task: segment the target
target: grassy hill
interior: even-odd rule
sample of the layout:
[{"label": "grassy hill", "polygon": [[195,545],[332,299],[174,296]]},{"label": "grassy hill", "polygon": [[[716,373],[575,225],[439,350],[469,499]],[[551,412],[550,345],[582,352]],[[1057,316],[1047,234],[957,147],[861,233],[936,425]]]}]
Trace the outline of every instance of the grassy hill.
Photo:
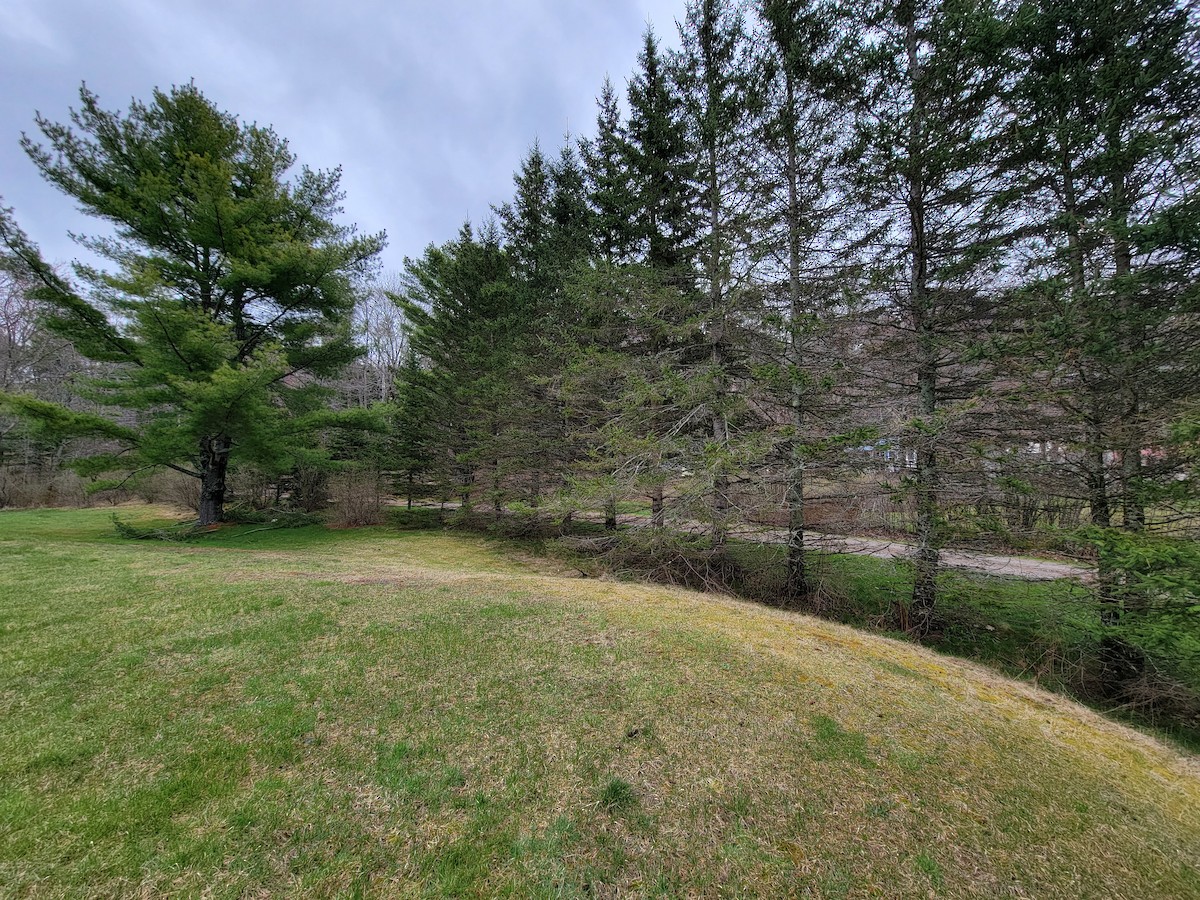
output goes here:
[{"label": "grassy hill", "polygon": [[817,620],[684,591],[570,577],[480,538],[425,532],[232,529],[189,545],[117,540],[103,511],[0,512],[0,894],[19,896],[429,896],[1200,897],[1200,766],[1168,749],[1065,700],[959,661]]}]

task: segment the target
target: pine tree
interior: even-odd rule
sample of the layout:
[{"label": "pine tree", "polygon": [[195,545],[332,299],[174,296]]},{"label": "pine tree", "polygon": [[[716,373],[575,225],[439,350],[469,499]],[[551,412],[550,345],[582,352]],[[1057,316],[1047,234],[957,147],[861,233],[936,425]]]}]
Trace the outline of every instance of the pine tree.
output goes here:
[{"label": "pine tree", "polygon": [[630,109],[625,146],[633,195],[631,219],[638,228],[639,257],[650,266],[674,277],[686,288],[691,278],[690,263],[694,250],[696,223],[694,188],[696,165],[694,151],[683,117],[680,97],[652,29],[647,28],[636,72],[629,82],[627,98]]},{"label": "pine tree", "polygon": [[115,226],[115,237],[82,240],[112,268],[76,265],[76,284],[51,269],[7,216],[3,219],[0,236],[40,282],[40,298],[54,309],[48,324],[87,358],[115,364],[113,375],[91,385],[92,396],[106,406],[138,411],[136,425],[120,428],[121,452],[94,461],[93,471],[168,466],[200,482],[200,523],[222,520],[227,470],[232,458],[280,469],[305,432],[333,420],[317,404],[315,378],[335,373],[357,355],[348,326],[356,283],[382,249],[383,236],[355,236],[352,228],[337,224],[340,172],[301,171],[289,180],[295,158],[272,130],[242,123],[213,106],[193,84],[155,92],[150,103],[134,102],[126,114],[102,110],[96,96],[85,88],[69,125],[36,118],[45,146],[26,136],[22,144],[45,178],[93,216]]},{"label": "pine tree", "polygon": [[[442,409],[439,398],[430,384],[430,373],[423,368],[418,354],[410,347],[396,378],[395,423],[390,454],[393,466],[400,478],[400,488],[404,493],[407,508],[411,509],[418,490],[430,477],[436,482],[442,481],[442,475],[437,437],[440,427],[438,416]],[[403,299],[397,295],[396,300],[402,303]]]},{"label": "pine tree", "polygon": [[476,483],[481,474],[490,478],[484,495],[498,511],[505,498],[504,480],[515,453],[509,413],[518,387],[510,375],[520,355],[519,336],[527,326],[510,260],[495,228],[485,228],[477,239],[469,224],[464,226],[458,238],[440,247],[430,247],[419,260],[406,260],[404,286],[398,298],[411,327],[410,347],[416,358],[406,368],[401,390],[408,403],[421,408],[421,421],[432,430],[427,449],[436,469],[445,470],[444,493],[457,492],[464,507],[471,508],[477,496]]},{"label": "pine tree", "polygon": [[629,260],[637,242],[637,229],[629,163],[630,151],[624,134],[617,95],[610,79],[605,78],[598,102],[595,138],[580,140],[580,148],[588,203],[591,209],[591,222],[596,252],[605,263],[614,264]]},{"label": "pine tree", "polygon": [[558,166],[551,165],[535,142],[514,177],[515,193],[513,200],[498,209],[507,250],[514,266],[518,304],[526,325],[517,332],[522,345],[518,367],[509,375],[520,387],[520,399],[512,406],[510,429],[529,476],[529,504],[536,509],[541,505],[544,482],[555,473],[565,433],[561,412],[548,383],[558,369],[558,343],[553,339],[560,316],[564,273],[570,269],[574,256],[585,256],[588,241],[582,173],[569,146]]},{"label": "pine tree", "polygon": [[595,217],[589,201],[586,183],[586,175],[569,135],[559,153],[559,158],[550,166],[551,193],[549,206],[550,220],[550,263],[555,280],[555,289],[561,298],[562,284],[578,266],[585,263],[593,254],[596,243]]}]

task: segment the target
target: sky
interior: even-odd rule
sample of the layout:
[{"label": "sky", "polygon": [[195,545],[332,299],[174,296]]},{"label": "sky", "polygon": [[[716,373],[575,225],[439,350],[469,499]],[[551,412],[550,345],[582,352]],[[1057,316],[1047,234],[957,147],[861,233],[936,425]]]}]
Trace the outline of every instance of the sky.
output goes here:
[{"label": "sky", "polygon": [[683,15],[684,0],[393,0],[346,0],[340,3],[300,0],[3,0],[0,32],[0,196],[49,261],[62,262],[88,256],[69,239],[68,232],[99,233],[104,227],[78,213],[72,201],[44,182],[18,144],[23,131],[36,136],[35,111],[54,121],[66,121],[84,81],[107,110],[127,110],[131,98],[148,99],[152,90],[192,81],[219,107],[249,122],[273,126],[303,164],[316,168],[343,167],[345,219],[366,232],[388,231],[383,270],[400,271],[405,257],[454,237],[463,220],[479,221],[511,195],[513,173],[535,138],[548,151],[559,147],[566,132],[588,135],[594,128],[595,98],[607,73],[623,94],[648,22],[668,46],[677,44],[675,20]]}]

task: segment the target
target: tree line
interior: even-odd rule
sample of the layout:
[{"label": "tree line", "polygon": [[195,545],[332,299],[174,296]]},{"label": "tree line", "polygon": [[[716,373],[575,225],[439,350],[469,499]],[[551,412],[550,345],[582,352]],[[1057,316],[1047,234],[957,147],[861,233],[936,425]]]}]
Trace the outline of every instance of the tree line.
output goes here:
[{"label": "tree line", "polygon": [[[611,81],[601,86],[594,134],[549,153],[535,142],[514,178],[514,196],[488,221],[409,261],[399,299],[411,327],[411,357],[400,378],[402,465],[466,506],[602,508],[612,529],[620,502],[646,502],[652,526],[702,524],[712,555],[766,503],[786,530],[789,595],[810,591],[805,538],[814,489],[878,482],[888,468],[886,496],[909,507],[915,584],[899,614],[906,630],[927,631],[937,602],[939,554],[967,512],[977,523],[1025,514],[1040,501],[1071,525],[1090,523],[1104,548],[1192,516],[1198,362],[1195,27],[1192,8],[1165,0],[994,3],[965,0],[846,5],[824,0],[695,0],[679,23],[680,49],[665,51],[650,29],[622,99]],[[1111,553],[1101,573],[1105,595],[1118,605],[1128,586]]]},{"label": "tree line", "polygon": [[[512,198],[382,281],[377,260],[385,238],[341,224],[340,172],[302,168],[279,135],[219,110],[191,83],[113,113],[85,88],[68,124],[40,116],[23,146],[43,176],[113,232],[83,241],[100,263],[51,267],[8,209],[0,217],[5,306],[0,468],[72,466],[100,490],[164,469],[191,485],[202,525],[225,519],[230,475],[256,478],[262,503],[301,502],[328,471],[357,466],[390,475],[399,494],[458,506],[458,514],[560,529],[587,517],[628,543],[720,575],[748,533],[768,529],[786,548],[786,576],[773,599],[805,605],[819,588],[813,547],[825,533],[876,532],[912,543],[911,589],[892,610],[895,626],[921,636],[936,625],[944,547],[981,540],[1009,549],[1038,545],[1098,555],[1100,599],[1110,622],[1132,609],[1166,611],[1177,632],[1193,628],[1199,575],[1195,537],[1200,367],[1196,30],[1193,6],[1169,0],[924,0],[850,5],[826,0],[691,0],[671,51],[649,29],[623,91],[609,80],[600,86],[594,132],[551,149],[534,143],[515,174]],[[644,526],[620,532],[621,514]]]}]

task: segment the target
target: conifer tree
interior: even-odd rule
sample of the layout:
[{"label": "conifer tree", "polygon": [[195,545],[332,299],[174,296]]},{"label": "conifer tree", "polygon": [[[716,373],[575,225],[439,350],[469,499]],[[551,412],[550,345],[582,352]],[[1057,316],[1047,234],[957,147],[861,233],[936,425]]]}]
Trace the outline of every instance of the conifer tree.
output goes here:
[{"label": "conifer tree", "polygon": [[591,221],[596,253],[605,263],[614,264],[629,260],[637,242],[637,227],[629,161],[630,153],[624,133],[617,94],[610,79],[606,77],[597,104],[596,134],[594,138],[580,140],[580,147],[587,198],[591,211]]},{"label": "conifer tree", "polygon": [[1200,205],[1196,204],[1200,79],[1195,53],[1197,32],[1187,8],[1166,0],[1123,0],[1119,3],[1030,0],[1016,10],[1014,33],[1016,81],[1007,95],[1015,125],[1011,135],[1013,185],[1029,223],[1032,276],[1022,298],[1030,339],[1020,360],[1031,384],[1040,386],[1036,399],[1059,411],[1051,427],[1072,450],[1069,462],[1080,471],[1092,522],[1105,528],[1117,522],[1135,533],[1146,527],[1146,504],[1178,495],[1187,482],[1177,479],[1184,459],[1167,449],[1170,424],[1197,389],[1200,330],[1196,327],[1198,258],[1194,234],[1200,225]]},{"label": "conifer tree", "polygon": [[684,122],[680,96],[653,30],[648,28],[645,32],[637,70],[629,82],[627,98],[630,109],[625,146],[633,194],[631,219],[638,228],[639,256],[650,266],[677,279],[685,287],[690,286],[690,264],[695,245],[696,219],[694,189],[696,165],[694,149]]},{"label": "conifer tree", "polygon": [[629,323],[644,322],[651,311],[661,326],[635,335],[629,349],[646,357],[634,368],[645,373],[657,387],[645,391],[652,406],[643,424],[653,423],[654,431],[640,436],[652,446],[661,440],[660,452],[647,453],[644,459],[657,461],[663,468],[647,478],[651,490],[652,522],[659,527],[665,522],[664,487],[668,474],[669,447],[696,412],[681,394],[679,375],[685,356],[695,350],[700,318],[694,295],[695,283],[694,259],[697,230],[695,186],[696,168],[695,146],[685,120],[679,86],[652,29],[647,28],[633,77],[628,82],[627,100],[630,109],[625,141],[633,200],[631,221],[635,224],[637,239],[636,261],[645,267],[650,289],[622,292],[633,302],[647,301],[648,307],[628,309],[626,319]]},{"label": "conifer tree", "polygon": [[735,0],[692,0],[680,27],[683,46],[675,61],[679,71],[686,120],[694,140],[698,238],[696,249],[707,357],[699,372],[697,400],[704,405],[711,438],[705,445],[702,464],[711,481],[710,523],[713,547],[723,547],[732,515],[731,476],[737,465],[731,439],[731,420],[742,412],[736,395],[731,391],[739,324],[736,307],[744,293],[752,231],[752,214],[755,198],[751,185],[755,147],[750,138],[758,98],[743,10]]},{"label": "conifer tree", "polygon": [[621,479],[615,474],[623,465],[602,435],[608,418],[608,401],[613,395],[612,384],[623,376],[629,334],[623,304],[629,298],[620,286],[624,279],[621,267],[631,264],[639,241],[640,223],[635,222],[635,201],[630,164],[631,151],[623,127],[617,94],[610,79],[606,77],[597,101],[596,137],[579,141],[593,237],[594,266],[578,266],[568,280],[567,291],[585,313],[566,340],[570,356],[564,372],[563,394],[573,411],[573,432],[590,441],[575,481],[576,491],[603,499],[606,530],[616,530]]},{"label": "conifer tree", "polygon": [[433,431],[427,451],[435,468],[449,475],[444,489],[457,491],[464,508],[474,505],[478,475],[489,477],[486,496],[498,510],[503,502],[507,466],[515,454],[508,411],[515,407],[518,385],[510,376],[521,351],[518,337],[527,325],[509,260],[495,228],[485,227],[478,239],[469,225],[464,225],[458,238],[440,247],[430,247],[419,260],[407,260],[403,291],[397,296],[411,328],[410,347],[416,358],[405,367],[401,391],[409,405],[421,409],[421,418]]},{"label": "conifer tree", "polygon": [[[50,268],[8,216],[0,220],[0,237],[40,283],[39,298],[54,310],[48,324],[87,358],[114,364],[111,375],[89,387],[96,403],[137,411],[137,423],[112,430],[123,449],[92,461],[92,472],[166,466],[195,478],[200,484],[200,522],[207,525],[222,520],[229,463],[235,459],[273,469],[284,468],[313,429],[339,420],[321,408],[316,377],[334,374],[357,355],[349,329],[357,276],[364,274],[383,247],[383,236],[359,236],[338,221],[340,172],[303,169],[288,178],[296,159],[273,130],[243,123],[218,109],[192,84],[155,92],[148,103],[134,101],[126,114],[102,110],[97,96],[84,87],[69,125],[37,117],[45,145],[25,136],[23,146],[44,177],[88,213],[115,227],[115,237],[81,240],[111,268],[76,265],[74,282]],[[55,411],[9,399],[9,404],[32,416],[53,416]]]},{"label": "conifer tree", "polygon": [[872,31],[864,52],[869,86],[857,121],[858,141],[850,153],[860,160],[853,175],[858,198],[877,216],[876,293],[884,301],[886,329],[902,339],[891,343],[900,376],[911,390],[912,414],[900,438],[916,451],[916,467],[911,486],[916,508],[915,579],[911,605],[902,611],[902,624],[922,634],[930,626],[936,602],[940,549],[944,539],[944,493],[949,486],[946,460],[956,437],[957,420],[977,386],[979,375],[965,366],[968,352],[990,317],[994,296],[983,277],[996,252],[998,207],[989,203],[998,190],[995,175],[995,108],[1004,71],[998,57],[1003,51],[1003,27],[987,0],[907,0],[874,8],[870,21]]},{"label": "conifer tree", "polygon": [[764,149],[762,178],[766,184],[763,254],[786,281],[786,296],[782,311],[784,352],[780,355],[778,384],[789,412],[782,433],[787,524],[788,594],[794,598],[805,594],[809,580],[804,542],[807,473],[822,444],[816,432],[817,419],[830,417],[829,375],[835,364],[825,353],[841,302],[840,276],[848,246],[848,214],[840,182],[852,76],[845,61],[853,50],[853,38],[845,33],[843,14],[836,4],[822,0],[762,0],[758,8],[763,30],[760,39],[766,96],[759,132]]}]

